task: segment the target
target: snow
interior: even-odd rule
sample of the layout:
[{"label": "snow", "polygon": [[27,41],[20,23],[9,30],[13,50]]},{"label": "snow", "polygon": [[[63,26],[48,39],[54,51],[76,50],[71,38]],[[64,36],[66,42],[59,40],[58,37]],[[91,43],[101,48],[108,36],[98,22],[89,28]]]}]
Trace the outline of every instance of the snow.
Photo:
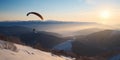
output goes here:
[{"label": "snow", "polygon": [[0,49],[8,49],[14,51],[16,51],[16,48],[18,47],[14,46],[14,44],[13,43],[2,41],[0,39]]},{"label": "snow", "polygon": [[110,60],[120,60],[120,54],[115,56],[114,56],[109,59]]},{"label": "snow", "polygon": [[[12,44],[17,47],[17,51],[13,51],[9,49],[5,49],[0,47],[0,60],[72,60],[72,58],[70,58],[62,56],[55,56],[57,55],[53,56],[52,55],[52,54],[48,52],[41,51],[36,49],[34,49],[30,47],[25,46],[16,44]],[[6,42],[4,41],[0,41],[0,46],[2,46],[3,45],[4,46],[3,42],[4,43]],[[2,43],[1,44],[1,42],[2,42]]]},{"label": "snow", "polygon": [[63,50],[68,52],[72,51],[72,42],[75,40],[69,40],[65,42],[64,42],[53,47],[53,50]]}]

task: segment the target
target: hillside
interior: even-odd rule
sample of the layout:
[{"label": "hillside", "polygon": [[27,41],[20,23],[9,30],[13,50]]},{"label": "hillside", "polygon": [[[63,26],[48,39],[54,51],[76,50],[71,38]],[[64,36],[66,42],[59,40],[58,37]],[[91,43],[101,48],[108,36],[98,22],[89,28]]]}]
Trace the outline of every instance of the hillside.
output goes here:
[{"label": "hillside", "polygon": [[[10,44],[9,42],[3,41],[0,40],[0,60],[22,60],[20,59],[25,60],[71,60],[73,59],[61,56],[52,55],[52,54],[48,52],[44,52],[36,49],[34,49],[30,47],[25,46],[12,43]],[[12,48],[14,48],[15,47],[14,51]]]},{"label": "hillside", "polygon": [[77,53],[81,55],[94,56],[98,54],[100,54],[106,51],[108,51],[115,50],[120,48],[120,36],[119,38],[120,34],[120,31],[114,30],[103,30],[105,31],[101,31],[93,33],[83,37],[80,36],[80,38],[76,38],[76,40],[77,41],[73,42],[73,50],[76,54]]},{"label": "hillside", "polygon": [[39,49],[41,47],[45,49],[50,49],[54,46],[65,41],[65,39],[61,37],[62,36],[56,33],[47,32],[43,31],[37,31],[36,29],[34,32],[32,28],[31,28],[20,26],[0,26],[0,39],[7,41],[16,43],[23,44],[34,47],[35,48]]}]

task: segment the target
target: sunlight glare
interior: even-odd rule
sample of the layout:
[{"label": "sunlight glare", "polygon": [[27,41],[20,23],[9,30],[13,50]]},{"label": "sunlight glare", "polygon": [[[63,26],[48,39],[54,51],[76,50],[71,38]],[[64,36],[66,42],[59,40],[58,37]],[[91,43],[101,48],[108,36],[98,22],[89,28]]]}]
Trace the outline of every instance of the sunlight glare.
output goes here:
[{"label": "sunlight glare", "polygon": [[100,15],[102,19],[106,19],[110,18],[110,12],[108,11],[104,11],[100,12]]}]

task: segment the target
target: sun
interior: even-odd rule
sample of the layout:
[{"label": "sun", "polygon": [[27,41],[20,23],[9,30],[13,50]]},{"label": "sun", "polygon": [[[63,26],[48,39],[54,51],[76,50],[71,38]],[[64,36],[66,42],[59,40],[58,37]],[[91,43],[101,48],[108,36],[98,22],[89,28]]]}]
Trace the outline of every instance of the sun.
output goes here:
[{"label": "sun", "polygon": [[110,18],[110,12],[108,11],[101,11],[100,14],[100,16],[102,19],[106,19]]},{"label": "sun", "polygon": [[103,10],[99,13],[100,17],[100,22],[103,24],[108,24],[109,23],[108,19],[109,21],[111,17],[111,12],[108,10]]}]

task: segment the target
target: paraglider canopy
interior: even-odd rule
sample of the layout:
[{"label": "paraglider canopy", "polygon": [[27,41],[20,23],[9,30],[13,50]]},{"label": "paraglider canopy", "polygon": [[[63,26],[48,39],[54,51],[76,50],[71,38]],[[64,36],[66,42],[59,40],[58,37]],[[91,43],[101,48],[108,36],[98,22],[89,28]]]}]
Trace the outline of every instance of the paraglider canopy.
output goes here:
[{"label": "paraglider canopy", "polygon": [[42,17],[43,16],[36,12],[30,12],[28,13],[27,14],[28,17],[30,14],[33,14],[37,16],[42,20],[44,20],[44,18]]}]

